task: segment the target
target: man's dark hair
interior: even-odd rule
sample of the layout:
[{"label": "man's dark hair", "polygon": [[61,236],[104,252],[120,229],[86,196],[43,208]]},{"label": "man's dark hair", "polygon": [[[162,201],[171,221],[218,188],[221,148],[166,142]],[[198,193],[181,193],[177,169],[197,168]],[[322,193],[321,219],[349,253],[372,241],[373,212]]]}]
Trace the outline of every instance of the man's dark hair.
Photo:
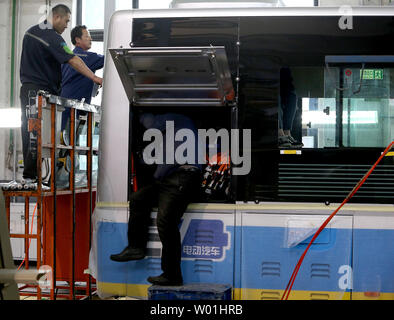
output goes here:
[{"label": "man's dark hair", "polygon": [[68,14],[71,14],[71,10],[66,5],[60,4],[52,8],[52,15],[58,14],[56,15],[64,16]]},{"label": "man's dark hair", "polygon": [[84,25],[79,25],[75,27],[74,27],[71,32],[71,40],[73,45],[76,45],[76,37],[81,38],[83,33],[84,28],[86,31],[87,27]]}]

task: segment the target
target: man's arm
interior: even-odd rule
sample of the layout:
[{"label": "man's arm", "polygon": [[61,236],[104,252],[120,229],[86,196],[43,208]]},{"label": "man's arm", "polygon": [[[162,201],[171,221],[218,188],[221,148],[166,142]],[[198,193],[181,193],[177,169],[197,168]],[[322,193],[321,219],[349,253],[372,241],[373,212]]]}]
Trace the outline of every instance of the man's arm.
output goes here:
[{"label": "man's arm", "polygon": [[74,69],[86,77],[90,79],[95,83],[99,85],[102,85],[102,78],[96,76],[86,65],[81,58],[75,55],[75,56],[71,58],[68,62]]},{"label": "man's arm", "polygon": [[104,55],[102,55],[92,52],[88,52],[88,56],[87,59],[83,59],[83,60],[88,67],[92,70],[98,70],[104,67]]}]

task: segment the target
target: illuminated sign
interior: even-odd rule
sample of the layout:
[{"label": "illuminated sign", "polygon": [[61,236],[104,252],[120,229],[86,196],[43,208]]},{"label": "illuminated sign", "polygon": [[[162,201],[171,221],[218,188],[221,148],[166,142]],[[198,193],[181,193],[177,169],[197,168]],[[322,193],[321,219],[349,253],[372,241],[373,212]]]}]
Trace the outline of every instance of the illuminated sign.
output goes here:
[{"label": "illuminated sign", "polygon": [[[383,69],[364,69],[363,72],[363,77],[362,75],[363,80],[383,80]],[[362,69],[361,71],[360,69],[360,79],[361,77]]]}]

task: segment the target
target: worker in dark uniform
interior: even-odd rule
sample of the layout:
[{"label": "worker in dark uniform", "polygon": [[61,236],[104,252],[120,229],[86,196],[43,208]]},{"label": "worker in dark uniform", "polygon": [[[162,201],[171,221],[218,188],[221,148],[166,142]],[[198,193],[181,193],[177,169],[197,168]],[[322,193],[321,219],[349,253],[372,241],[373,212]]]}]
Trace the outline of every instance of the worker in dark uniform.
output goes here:
[{"label": "worker in dark uniform", "polygon": [[[95,86],[94,82],[92,80],[78,72],[68,64],[62,64],[62,87],[61,96],[67,98],[79,100],[84,99],[85,103],[91,104],[92,94]],[[104,55],[101,55],[94,52],[89,52],[92,44],[92,40],[89,32],[86,26],[82,25],[81,27],[80,25],[73,28],[71,32],[71,41],[75,47],[73,53],[81,58],[87,66],[93,73],[104,67]],[[70,109],[66,109],[62,115],[62,130],[64,129],[70,116]]]},{"label": "worker in dark uniform", "polygon": [[300,148],[304,145],[302,142],[298,141],[293,137],[291,133],[295,116],[297,109],[297,97],[292,75],[290,67],[284,67],[280,69],[280,97],[278,113],[278,123],[279,127],[278,134],[278,148]]},{"label": "worker in dark uniform", "polygon": [[[192,120],[184,115],[169,113],[162,115],[144,114],[140,117],[140,121],[146,129],[159,129],[163,134],[163,141],[166,142],[166,121],[172,121],[174,125],[174,137],[179,129],[189,129],[194,133],[195,141],[192,147],[196,149],[193,163],[179,164],[176,158],[173,164],[168,163],[158,164],[154,176],[154,182],[138,190],[131,195],[129,224],[128,228],[128,246],[120,253],[109,256],[112,260],[120,262],[143,259],[145,257],[148,238],[148,230],[152,208],[156,203],[158,208],[157,221],[157,228],[162,245],[161,266],[163,273],[159,276],[147,278],[149,282],[156,285],[183,285],[183,280],[181,270],[181,241],[178,226],[187,207],[199,190],[201,180],[201,166],[198,162],[198,146],[197,131]],[[167,159],[166,154],[170,152],[164,144],[163,159]],[[183,142],[174,141],[174,150]]]},{"label": "worker in dark uniform", "polygon": [[60,95],[61,77],[61,64],[68,63],[79,72],[101,86],[103,80],[94,74],[85,64],[80,57],[76,56],[68,47],[61,35],[67,27],[71,13],[70,9],[66,6],[61,4],[54,7],[47,19],[43,22],[30,28],[25,34],[23,40],[20,71],[20,77],[22,85],[20,93],[21,104],[22,122],[21,130],[22,134],[24,166],[23,176],[25,183],[31,183],[36,181],[37,175],[37,161],[29,151],[29,134],[27,126],[26,107],[29,103],[29,96],[35,96],[39,90],[44,90],[55,95]]}]

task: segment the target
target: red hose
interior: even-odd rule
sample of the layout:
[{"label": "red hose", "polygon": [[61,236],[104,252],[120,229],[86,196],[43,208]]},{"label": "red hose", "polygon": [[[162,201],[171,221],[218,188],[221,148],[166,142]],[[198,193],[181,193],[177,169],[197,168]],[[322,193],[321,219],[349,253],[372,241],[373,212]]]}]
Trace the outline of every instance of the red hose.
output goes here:
[{"label": "red hose", "polygon": [[132,152],[131,157],[131,173],[133,185],[132,187],[134,193],[135,192],[138,190],[137,182],[137,180],[134,164],[134,157]]},{"label": "red hose", "polygon": [[316,232],[309,243],[307,247],[301,256],[298,262],[295,267],[290,279],[283,294],[281,300],[287,300],[289,296],[293,286],[295,280],[304,258],[310,247],[314,241],[331,220],[337,213],[354,195],[364,183],[382,159],[390,150],[394,144],[394,141],[392,141],[378,159],[375,163],[370,169],[361,179],[357,184],[347,196],[337,209],[327,218]]}]

